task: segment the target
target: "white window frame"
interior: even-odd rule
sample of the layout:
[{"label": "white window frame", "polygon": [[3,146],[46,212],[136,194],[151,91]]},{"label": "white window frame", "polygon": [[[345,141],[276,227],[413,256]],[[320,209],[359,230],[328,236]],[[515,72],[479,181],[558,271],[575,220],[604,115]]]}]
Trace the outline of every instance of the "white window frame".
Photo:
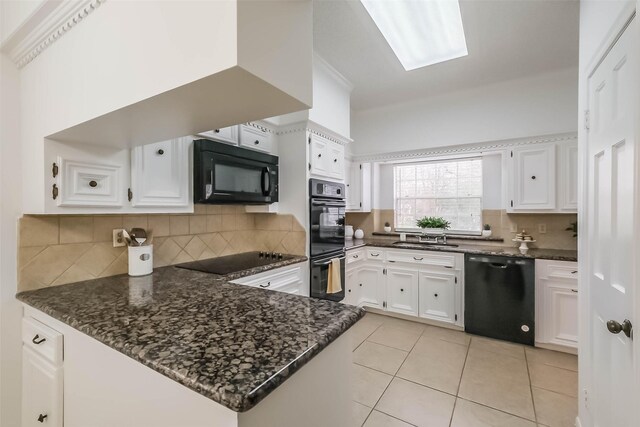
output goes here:
[{"label": "white window frame", "polygon": [[[483,166],[482,162],[483,158],[481,154],[472,156],[450,157],[438,159],[424,159],[414,162],[409,162],[395,163],[393,166],[394,170],[393,171],[394,183],[393,187],[394,219],[394,225],[398,224],[397,217],[397,194],[396,167],[400,166],[418,166],[427,164],[457,162],[473,160],[479,160]],[[484,182],[482,181],[480,195],[480,229],[472,231],[466,230],[446,230],[446,234],[469,235],[476,235],[480,236],[482,233],[482,214]],[[393,228],[398,232],[421,233],[422,229],[418,227],[397,227]],[[461,197],[443,197],[437,199],[461,199]],[[433,199],[435,198],[419,197],[418,196],[410,199]],[[481,171],[481,181],[484,177],[484,170]],[[476,196],[468,198],[476,198]]]}]

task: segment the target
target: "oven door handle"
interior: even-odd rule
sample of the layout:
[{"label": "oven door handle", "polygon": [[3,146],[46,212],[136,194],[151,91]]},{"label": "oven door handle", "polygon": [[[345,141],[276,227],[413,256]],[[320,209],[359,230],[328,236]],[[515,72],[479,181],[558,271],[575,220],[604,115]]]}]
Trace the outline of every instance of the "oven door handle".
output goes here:
[{"label": "oven door handle", "polygon": [[270,192],[271,184],[270,171],[269,167],[265,167],[262,169],[261,178],[261,187],[263,196],[268,196]]},{"label": "oven door handle", "polygon": [[321,206],[340,207],[346,207],[346,204],[343,202],[333,202],[319,201],[315,201],[315,200],[311,203],[315,206]]},{"label": "oven door handle", "polygon": [[[328,265],[332,262],[333,258],[328,261],[324,262],[315,262],[317,261],[312,262],[312,265],[315,266],[324,266]],[[346,259],[346,256],[341,256],[343,257],[338,257],[339,261],[340,259],[341,261]]]}]

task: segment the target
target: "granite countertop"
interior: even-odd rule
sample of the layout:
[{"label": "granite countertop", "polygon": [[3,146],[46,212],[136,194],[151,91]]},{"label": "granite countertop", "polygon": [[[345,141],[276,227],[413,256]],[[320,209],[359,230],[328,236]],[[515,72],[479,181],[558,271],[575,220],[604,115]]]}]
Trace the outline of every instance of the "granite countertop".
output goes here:
[{"label": "granite countertop", "polygon": [[408,241],[403,246],[394,246],[393,243],[399,240],[383,239],[369,239],[355,239],[347,240],[346,246],[346,250],[369,246],[381,247],[399,249],[413,249],[435,251],[492,255],[525,258],[544,259],[548,260],[567,261],[577,261],[577,251],[570,250],[550,249],[534,248],[530,249],[526,255],[521,254],[518,247],[493,246],[473,244],[442,247],[444,246],[435,247]]},{"label": "granite countertop", "polygon": [[[57,319],[210,399],[238,412],[248,411],[361,318],[365,314],[362,309],[344,304],[230,283],[238,274],[228,277],[172,267],[156,268],[152,275],[140,277],[121,275],[20,293],[16,297],[21,301]],[[246,276],[267,270],[266,266],[253,270],[246,270],[241,274]],[[270,269],[293,263],[288,260],[274,263]],[[296,257],[298,263],[307,257]]]}]

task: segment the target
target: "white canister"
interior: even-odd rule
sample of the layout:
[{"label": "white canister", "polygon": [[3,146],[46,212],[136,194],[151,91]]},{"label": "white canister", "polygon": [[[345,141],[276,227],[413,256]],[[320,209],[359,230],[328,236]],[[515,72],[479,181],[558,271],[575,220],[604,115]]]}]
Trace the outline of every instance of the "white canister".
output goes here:
[{"label": "white canister", "polygon": [[128,246],[128,274],[131,276],[141,276],[151,274],[153,271],[153,245],[147,245],[143,246]]},{"label": "white canister", "polygon": [[364,238],[364,231],[361,229],[356,229],[354,233],[354,237],[357,239],[361,239]]},{"label": "white canister", "polygon": [[352,239],[354,235],[354,230],[352,225],[346,225],[345,228],[345,238],[348,239]]}]

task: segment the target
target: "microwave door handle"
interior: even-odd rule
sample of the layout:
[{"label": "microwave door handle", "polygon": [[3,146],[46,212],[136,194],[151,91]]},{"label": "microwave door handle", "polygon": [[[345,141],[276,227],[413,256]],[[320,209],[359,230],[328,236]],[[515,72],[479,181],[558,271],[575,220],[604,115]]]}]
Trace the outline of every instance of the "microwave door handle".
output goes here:
[{"label": "microwave door handle", "polygon": [[261,178],[261,186],[262,192],[264,196],[268,196],[270,192],[271,185],[270,178],[270,171],[269,167],[264,167],[262,171]]}]

